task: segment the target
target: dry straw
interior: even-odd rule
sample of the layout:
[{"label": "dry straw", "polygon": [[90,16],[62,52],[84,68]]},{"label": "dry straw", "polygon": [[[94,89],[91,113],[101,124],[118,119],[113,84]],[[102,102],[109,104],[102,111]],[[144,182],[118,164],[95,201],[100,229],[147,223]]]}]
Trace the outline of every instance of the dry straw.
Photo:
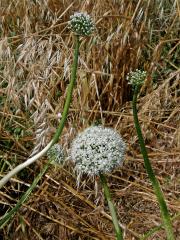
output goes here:
[{"label": "dry straw", "polygon": [[[178,62],[179,36],[177,30],[179,26],[179,1],[160,0],[134,1],[129,0],[113,1],[66,1],[48,0],[24,1],[0,0],[0,148],[0,177],[2,177],[17,165],[24,162],[32,152],[35,146],[35,140],[40,149],[48,143],[52,137],[59,122],[57,114],[62,111],[69,81],[73,52],[74,40],[67,27],[68,18],[77,11],[89,12],[95,20],[97,35],[93,35],[82,41],[80,53],[77,85],[73,94],[73,100],[65,127],[63,131],[62,143],[68,148],[72,138],[79,129],[85,128],[96,121],[103,123],[108,127],[112,127],[121,133],[127,144],[126,160],[122,166],[122,170],[117,168],[113,173],[108,174],[112,191],[112,200],[116,203],[117,211],[121,213],[119,217],[123,223],[124,238],[128,239],[139,238],[143,236],[149,236],[143,239],[166,239],[165,232],[162,228],[153,232],[148,232],[154,227],[161,224],[159,210],[156,199],[144,168],[143,161],[134,127],[130,103],[132,96],[130,88],[126,80],[126,76],[129,71],[141,67],[148,71],[148,78],[142,90],[141,99],[138,103],[138,114],[152,166],[161,185],[171,214],[176,237],[180,235],[178,218],[173,218],[180,211],[178,199],[178,175],[180,142],[179,133],[179,97],[178,93],[180,73]],[[5,239],[12,239],[11,232],[14,238],[29,239],[43,238],[72,239],[84,238],[95,239],[114,239],[112,222],[104,201],[96,178],[97,192],[97,198],[94,189],[94,181],[82,177],[78,190],[75,183],[76,179],[70,164],[64,168],[56,171],[49,169],[48,173],[44,176],[27,204],[23,206],[9,225],[3,228],[2,234]],[[26,187],[30,184],[32,179],[42,167],[43,162],[40,161],[10,180],[1,193],[1,208],[2,214],[11,209],[13,204],[19,197],[19,192],[24,192]],[[35,112],[39,113],[40,108],[47,109],[41,120],[37,122]],[[47,134],[43,134],[43,118],[49,130]],[[37,134],[42,128],[43,142]],[[59,215],[63,218],[63,222],[59,219]],[[46,105],[46,100],[52,106]],[[25,226],[26,232],[21,231]]]}]

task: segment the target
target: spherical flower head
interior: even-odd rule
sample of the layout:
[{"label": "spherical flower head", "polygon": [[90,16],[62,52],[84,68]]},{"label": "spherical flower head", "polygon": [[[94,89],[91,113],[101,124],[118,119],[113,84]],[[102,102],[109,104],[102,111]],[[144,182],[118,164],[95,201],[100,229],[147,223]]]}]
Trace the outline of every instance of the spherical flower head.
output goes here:
[{"label": "spherical flower head", "polygon": [[114,130],[110,128],[105,128],[101,126],[93,126],[86,129],[75,138],[72,144],[71,149],[71,157],[75,165],[75,169],[80,173],[85,173],[92,176],[95,175],[99,175],[100,173],[104,173],[111,172],[115,168],[123,163],[124,156],[125,150],[125,144],[120,135]]},{"label": "spherical flower head", "polygon": [[127,79],[129,83],[130,84],[134,87],[138,86],[142,86],[146,78],[147,73],[145,72],[147,71],[144,71],[137,69],[134,71],[132,71],[128,74]]},{"label": "spherical flower head", "polygon": [[67,23],[69,23],[69,27],[75,34],[83,36],[87,36],[91,34],[94,31],[95,27],[95,26],[90,16],[86,13],[76,12],[78,13],[73,13],[75,14],[70,17],[70,21]]},{"label": "spherical flower head", "polygon": [[64,151],[62,146],[59,144],[55,144],[48,150],[47,155],[49,160],[52,160],[52,163],[56,163],[62,165],[64,161],[65,157]]}]

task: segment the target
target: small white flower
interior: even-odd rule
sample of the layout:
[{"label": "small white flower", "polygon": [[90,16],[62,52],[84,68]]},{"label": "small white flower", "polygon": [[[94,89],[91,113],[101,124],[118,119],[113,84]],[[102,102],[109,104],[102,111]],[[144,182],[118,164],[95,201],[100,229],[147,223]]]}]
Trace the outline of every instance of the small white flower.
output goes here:
[{"label": "small white flower", "polygon": [[70,17],[70,21],[67,23],[69,23],[69,27],[72,31],[78,35],[84,36],[88,36],[89,35],[94,31],[95,27],[95,26],[90,16],[86,13],[76,12],[75,14]]},{"label": "small white flower", "polygon": [[65,157],[64,151],[62,146],[59,144],[54,144],[49,150],[47,153],[48,159],[52,160],[52,163],[63,164]]},{"label": "small white flower", "polygon": [[125,148],[125,144],[120,135],[114,130],[110,128],[105,128],[101,126],[93,126],[86,129],[75,138],[72,144],[71,149],[71,157],[75,165],[75,169],[80,173],[86,173],[90,175],[97,175],[100,173],[104,173],[112,171],[115,168],[123,163]]},{"label": "small white flower", "polygon": [[141,70],[137,69],[134,71],[132,71],[128,74],[127,79],[129,83],[130,84],[134,87],[137,86],[141,86],[144,82],[146,78],[147,73],[145,72],[147,71],[143,71]]},{"label": "small white flower", "polygon": [[60,119],[62,118],[62,114],[60,113],[61,112],[57,113],[57,118]]}]

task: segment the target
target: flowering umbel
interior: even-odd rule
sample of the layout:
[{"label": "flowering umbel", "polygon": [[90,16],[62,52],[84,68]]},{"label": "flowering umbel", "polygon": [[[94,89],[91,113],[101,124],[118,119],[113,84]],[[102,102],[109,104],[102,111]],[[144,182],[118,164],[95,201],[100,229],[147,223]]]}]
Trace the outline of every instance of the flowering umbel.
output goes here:
[{"label": "flowering umbel", "polygon": [[80,173],[86,173],[90,175],[97,175],[101,173],[105,173],[111,171],[116,167],[122,164],[124,157],[125,148],[125,144],[120,135],[114,130],[110,128],[105,128],[101,126],[93,126],[86,129],[75,138],[72,144],[71,149],[71,157],[75,165],[75,169]]},{"label": "flowering umbel", "polygon": [[147,71],[143,71],[141,70],[137,69],[134,71],[132,71],[128,74],[127,79],[129,83],[130,84],[134,87],[139,86],[141,86],[144,82],[146,78],[147,73],[145,72]]},{"label": "flowering umbel", "polygon": [[52,162],[52,163],[63,164],[65,157],[64,151],[61,145],[59,144],[54,144],[49,150],[47,153],[48,158],[53,161]]},{"label": "flowering umbel", "polygon": [[90,16],[86,13],[76,12],[75,14],[70,17],[70,21],[67,23],[69,23],[69,27],[72,31],[78,35],[84,36],[88,36],[89,35],[94,31],[95,27],[95,26]]}]

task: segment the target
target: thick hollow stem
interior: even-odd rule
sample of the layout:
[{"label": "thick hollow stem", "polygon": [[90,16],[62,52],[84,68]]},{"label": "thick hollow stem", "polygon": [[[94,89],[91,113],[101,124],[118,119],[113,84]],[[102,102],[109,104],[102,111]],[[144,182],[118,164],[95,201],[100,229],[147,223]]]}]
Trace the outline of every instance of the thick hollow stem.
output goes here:
[{"label": "thick hollow stem", "polygon": [[137,133],[140,146],[142,155],[143,155],[145,167],[153,187],[160,207],[162,219],[163,219],[164,225],[166,231],[167,237],[168,240],[174,240],[174,238],[172,226],[171,222],[170,217],[166,203],[162,192],[158,181],[156,178],[149,159],[148,156],[144,141],[143,136],[141,130],[140,124],[138,119],[137,108],[136,106],[137,102],[137,96],[139,91],[139,87],[136,87],[134,93],[132,105],[133,109],[134,122]]},{"label": "thick hollow stem", "polygon": [[67,90],[67,95],[61,120],[55,134],[53,138],[53,144],[57,142],[61,134],[64,127],[64,125],[66,121],[70,105],[72,97],[72,94],[76,78],[77,71],[78,65],[78,60],[79,50],[80,44],[79,37],[77,34],[76,38],[74,54],[74,59],[72,67],[71,78],[70,83]]},{"label": "thick hollow stem", "polygon": [[[79,38],[80,37],[76,36],[76,44],[74,54],[74,58],[70,83],[68,87],[66,100],[65,103],[61,121],[60,122],[56,132],[51,142],[39,153],[30,159],[29,159],[25,162],[26,164],[20,167],[19,168],[20,165],[15,168],[17,170],[13,171],[13,169],[9,174],[9,178],[5,177],[0,181],[1,183],[1,187],[15,174],[21,170],[25,167],[44,155],[53,144],[57,142],[61,134],[67,117],[70,104],[72,96],[73,88],[75,83],[77,70],[78,64],[79,47],[80,45]],[[18,202],[14,208],[4,215],[4,216],[0,221],[0,228],[2,228],[18,210],[21,206],[26,200],[37,185],[39,181],[47,170],[51,161],[51,159],[44,167],[37,177],[34,180],[32,184],[29,189],[25,192]],[[10,174],[12,171],[13,175],[11,174]]]},{"label": "thick hollow stem", "polygon": [[104,194],[108,203],[109,209],[111,214],[114,227],[116,235],[116,239],[118,240],[122,240],[123,238],[122,231],[119,224],[116,212],[115,207],[111,199],[111,195],[108,187],[105,175],[101,174],[100,175],[101,183],[103,187],[104,191]]},{"label": "thick hollow stem", "polygon": [[28,159],[23,163],[19,165],[13,169],[6,175],[0,180],[0,189],[9,181],[11,177],[12,177],[20,171],[26,167],[33,163],[41,157],[46,154],[46,153],[52,146],[54,144],[57,142],[61,134],[64,127],[65,122],[67,118],[69,108],[72,97],[73,88],[75,83],[77,70],[78,64],[79,47],[80,45],[79,36],[76,36],[76,40],[74,54],[74,58],[72,68],[71,78],[67,91],[67,95],[66,99],[62,116],[61,120],[54,136],[50,143],[40,152],[32,157]]}]

